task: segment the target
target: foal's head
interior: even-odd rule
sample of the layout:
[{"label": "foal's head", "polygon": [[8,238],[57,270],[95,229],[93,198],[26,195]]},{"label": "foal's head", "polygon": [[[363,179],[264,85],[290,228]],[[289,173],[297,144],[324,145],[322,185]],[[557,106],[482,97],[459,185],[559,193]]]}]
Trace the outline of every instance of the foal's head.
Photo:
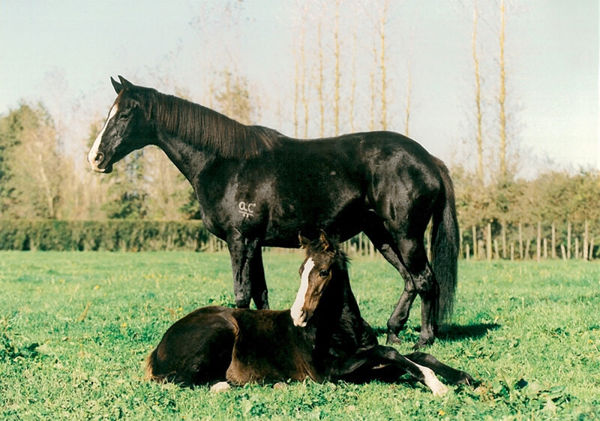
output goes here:
[{"label": "foal's head", "polygon": [[150,119],[149,110],[145,103],[148,89],[135,86],[120,76],[120,83],[111,78],[114,89],[118,95],[110,110],[106,121],[91,148],[88,154],[88,160],[93,170],[98,172],[111,173],[113,164],[131,152],[148,144],[155,135],[155,129]]},{"label": "foal's head", "polygon": [[322,231],[318,239],[312,241],[300,235],[299,239],[302,247],[306,253],[306,257],[299,270],[301,282],[295,301],[291,309],[291,316],[295,326],[305,327],[314,314],[328,288],[333,288],[343,277],[339,275],[346,274],[347,258],[338,246],[327,238],[326,234]]}]

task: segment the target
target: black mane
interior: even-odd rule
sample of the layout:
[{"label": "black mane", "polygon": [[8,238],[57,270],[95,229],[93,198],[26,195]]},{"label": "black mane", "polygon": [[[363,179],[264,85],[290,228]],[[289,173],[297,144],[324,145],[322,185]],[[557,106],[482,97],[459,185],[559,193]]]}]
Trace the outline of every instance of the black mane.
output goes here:
[{"label": "black mane", "polygon": [[264,152],[272,149],[280,142],[280,134],[275,130],[260,126],[247,126],[208,108],[179,98],[152,90],[154,98],[152,106],[152,112],[157,120],[167,132],[178,137],[192,145],[209,149],[224,158],[231,158],[246,159],[258,156]]}]

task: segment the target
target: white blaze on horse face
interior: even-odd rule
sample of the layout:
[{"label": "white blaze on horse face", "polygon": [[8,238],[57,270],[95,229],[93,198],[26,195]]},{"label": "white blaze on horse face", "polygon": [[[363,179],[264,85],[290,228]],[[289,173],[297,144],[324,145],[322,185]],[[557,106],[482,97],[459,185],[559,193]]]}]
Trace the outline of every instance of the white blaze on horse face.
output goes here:
[{"label": "white blaze on horse face", "polygon": [[448,391],[448,387],[443,384],[436,376],[434,372],[430,368],[422,366],[418,364],[414,363],[424,375],[424,382],[426,386],[430,388],[434,396],[441,396],[445,395]]},{"label": "white blaze on horse face", "polygon": [[99,171],[98,165],[95,162],[95,157],[97,156],[102,137],[109,123],[114,117],[118,111],[118,105],[116,102],[111,109],[108,117],[102,129],[95,140],[88,154],[88,161],[94,170]]},{"label": "white blaze on horse face", "polygon": [[309,275],[315,264],[312,258],[308,258],[305,263],[303,272],[301,276],[301,283],[295,300],[290,311],[293,322],[295,326],[303,327],[307,326],[306,325],[305,315],[302,309],[304,305],[306,293],[308,288]]}]

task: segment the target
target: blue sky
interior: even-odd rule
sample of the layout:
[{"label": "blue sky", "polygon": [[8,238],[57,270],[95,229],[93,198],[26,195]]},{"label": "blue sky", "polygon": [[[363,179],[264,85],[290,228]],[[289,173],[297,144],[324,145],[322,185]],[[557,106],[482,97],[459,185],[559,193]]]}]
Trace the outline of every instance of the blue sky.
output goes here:
[{"label": "blue sky", "polygon": [[[150,1],[108,0],[89,2],[67,0],[29,1],[3,0],[0,4],[0,115],[17,106],[20,101],[42,102],[60,118],[69,142],[77,145],[92,121],[105,114],[114,96],[107,78],[121,74],[140,84],[171,92],[176,88],[187,93],[193,100],[206,103],[211,72],[230,67],[250,81],[251,90],[264,102],[258,123],[271,126],[293,135],[292,118],[294,53],[299,1]],[[522,155],[540,165],[547,159],[564,168],[600,165],[598,122],[599,109],[598,32],[600,17],[597,0],[531,0],[524,2],[508,1],[506,50],[512,130]],[[392,2],[389,18],[389,45],[391,105],[396,112],[391,118],[391,129],[404,131],[401,114],[406,92],[406,70],[410,66],[413,83],[410,135],[444,160],[457,160],[470,149],[472,126],[472,63],[471,59],[472,1],[414,1]],[[491,113],[497,83],[493,72],[497,51],[497,1],[478,1],[481,12],[479,51],[488,70],[483,83]],[[374,11],[363,5],[357,14],[344,10],[342,25],[360,24],[359,38],[370,39],[365,21],[376,19]],[[372,61],[367,56],[357,64],[359,74],[368,75]],[[327,35],[333,28],[326,20],[322,31]],[[364,83],[357,94],[368,97]],[[496,130],[490,114],[488,132]],[[356,8],[355,1],[341,4]],[[347,96],[349,83],[341,85]],[[232,11],[223,11],[226,2]],[[351,71],[345,67],[342,76]]]}]

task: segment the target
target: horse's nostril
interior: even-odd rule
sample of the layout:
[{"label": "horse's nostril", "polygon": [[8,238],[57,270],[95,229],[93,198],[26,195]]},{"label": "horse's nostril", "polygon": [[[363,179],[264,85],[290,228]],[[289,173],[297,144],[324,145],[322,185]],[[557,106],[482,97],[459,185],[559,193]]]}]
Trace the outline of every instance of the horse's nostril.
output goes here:
[{"label": "horse's nostril", "polygon": [[103,161],[104,157],[104,154],[99,152],[98,152],[94,158],[95,162],[99,163]]}]

